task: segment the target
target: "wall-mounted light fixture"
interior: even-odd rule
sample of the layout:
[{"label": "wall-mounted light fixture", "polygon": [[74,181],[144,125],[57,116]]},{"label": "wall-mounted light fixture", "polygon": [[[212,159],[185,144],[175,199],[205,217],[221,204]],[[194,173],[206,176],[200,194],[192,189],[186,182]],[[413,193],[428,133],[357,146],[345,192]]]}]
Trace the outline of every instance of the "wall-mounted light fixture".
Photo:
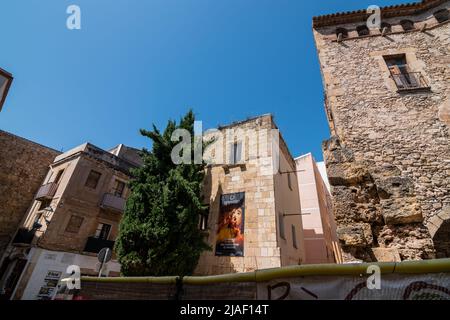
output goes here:
[{"label": "wall-mounted light fixture", "polygon": [[4,70],[0,68],[0,111],[1,111],[13,79],[13,75]]}]

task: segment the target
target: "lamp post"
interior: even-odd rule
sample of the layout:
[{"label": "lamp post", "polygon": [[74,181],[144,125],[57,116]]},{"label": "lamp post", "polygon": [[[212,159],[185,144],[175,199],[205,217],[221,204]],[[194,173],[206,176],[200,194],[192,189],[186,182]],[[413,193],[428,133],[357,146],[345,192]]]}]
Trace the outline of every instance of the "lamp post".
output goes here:
[{"label": "lamp post", "polygon": [[11,74],[4,70],[0,68],[0,111],[1,111],[5,100],[14,77]]}]

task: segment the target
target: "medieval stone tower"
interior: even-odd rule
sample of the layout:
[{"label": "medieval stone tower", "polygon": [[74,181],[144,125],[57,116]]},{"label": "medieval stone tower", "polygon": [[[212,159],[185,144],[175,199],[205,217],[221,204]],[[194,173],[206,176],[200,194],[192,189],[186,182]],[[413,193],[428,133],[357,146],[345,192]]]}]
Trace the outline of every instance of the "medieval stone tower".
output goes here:
[{"label": "medieval stone tower", "polygon": [[449,16],[450,0],[425,0],[416,3],[381,8],[381,27],[369,29],[366,23],[370,15],[365,10],[321,16],[313,18],[313,29],[320,62],[325,94],[325,106],[332,137],[322,144],[332,191],[339,238],[347,261],[361,260],[368,261],[391,261],[450,257],[450,27]]}]

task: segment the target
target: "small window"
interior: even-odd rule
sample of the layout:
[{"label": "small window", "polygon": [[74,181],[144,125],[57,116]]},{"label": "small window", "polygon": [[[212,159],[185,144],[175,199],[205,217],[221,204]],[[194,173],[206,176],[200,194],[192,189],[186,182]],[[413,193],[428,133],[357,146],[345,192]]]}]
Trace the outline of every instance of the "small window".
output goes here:
[{"label": "small window", "polygon": [[402,20],[400,23],[404,31],[408,31],[413,30],[415,29],[414,24],[414,22],[410,20]]},{"label": "small window", "polygon": [[370,35],[370,32],[367,26],[365,25],[361,25],[356,28],[356,30],[358,34],[358,36],[365,36]]},{"label": "small window", "polygon": [[290,190],[293,190],[292,185],[291,178],[291,174],[289,173],[287,173],[287,176],[288,186]]},{"label": "small window", "polygon": [[336,31],[336,36],[339,40],[339,38],[343,39],[348,38],[348,30],[344,28],[337,28]]},{"label": "small window", "polygon": [[65,230],[67,232],[74,233],[78,233],[81,227],[84,218],[78,216],[72,215]]},{"label": "small window", "polygon": [[45,199],[41,201],[39,207],[38,211],[41,211],[45,209],[46,208],[50,207],[52,200],[53,199]]},{"label": "small window", "polygon": [[391,33],[392,32],[392,28],[391,24],[384,22],[382,23],[381,23],[380,27],[380,31],[385,34],[387,33]]},{"label": "small window", "polygon": [[96,189],[97,186],[100,178],[101,177],[101,173],[97,172],[98,171],[91,170],[85,184],[85,186],[93,189]]},{"label": "small window", "polygon": [[120,197],[120,199],[123,195],[125,187],[125,183],[119,180],[115,180],[115,186],[114,184],[113,192],[111,192],[115,195],[113,196]]},{"label": "small window", "polygon": [[293,247],[297,249],[298,247],[297,245],[296,230],[294,225],[291,225],[292,235]]},{"label": "small window", "polygon": [[111,225],[107,224],[99,223],[96,230],[95,237],[95,238],[103,240],[107,240],[108,239],[111,228]]},{"label": "small window", "polygon": [[388,56],[384,57],[386,63],[388,67],[392,77],[396,84],[399,90],[405,90],[427,88],[429,87],[420,72],[415,72],[410,69],[407,63],[406,57],[403,53],[402,55]]},{"label": "small window", "polygon": [[201,214],[200,217],[199,229],[203,231],[206,230],[207,230],[208,226],[208,215],[207,213],[205,214]]},{"label": "small window", "polygon": [[59,183],[64,172],[64,169],[60,170],[59,170],[55,178],[54,182],[55,184],[59,184]]},{"label": "small window", "polygon": [[286,239],[285,234],[284,221],[284,217],[283,213],[280,212],[279,215],[278,224],[279,222],[279,232],[280,238],[285,239]]},{"label": "small window", "polygon": [[236,142],[231,145],[230,159],[230,163],[233,164],[237,164],[241,162],[242,156],[242,143],[240,142]]},{"label": "small window", "polygon": [[439,23],[441,23],[449,20],[449,11],[446,9],[442,9],[433,13],[434,16]]}]

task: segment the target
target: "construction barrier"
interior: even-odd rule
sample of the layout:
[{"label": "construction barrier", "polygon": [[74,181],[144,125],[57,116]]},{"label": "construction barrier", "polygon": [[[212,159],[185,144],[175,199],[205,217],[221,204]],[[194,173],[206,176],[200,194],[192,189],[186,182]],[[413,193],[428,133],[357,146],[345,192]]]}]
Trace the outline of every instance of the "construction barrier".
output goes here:
[{"label": "construction barrier", "polygon": [[208,299],[227,300],[269,300],[282,299],[297,300],[326,299],[349,300],[377,300],[381,299],[398,300],[443,300],[450,300],[450,259],[434,259],[436,260],[408,261],[393,263],[329,264],[292,266],[271,269],[259,270],[252,272],[212,276],[158,277],[127,277],[105,278],[81,277],[81,288],[73,298],[82,299],[121,300],[125,299],[142,300],[168,299],[189,300],[204,300]]}]

